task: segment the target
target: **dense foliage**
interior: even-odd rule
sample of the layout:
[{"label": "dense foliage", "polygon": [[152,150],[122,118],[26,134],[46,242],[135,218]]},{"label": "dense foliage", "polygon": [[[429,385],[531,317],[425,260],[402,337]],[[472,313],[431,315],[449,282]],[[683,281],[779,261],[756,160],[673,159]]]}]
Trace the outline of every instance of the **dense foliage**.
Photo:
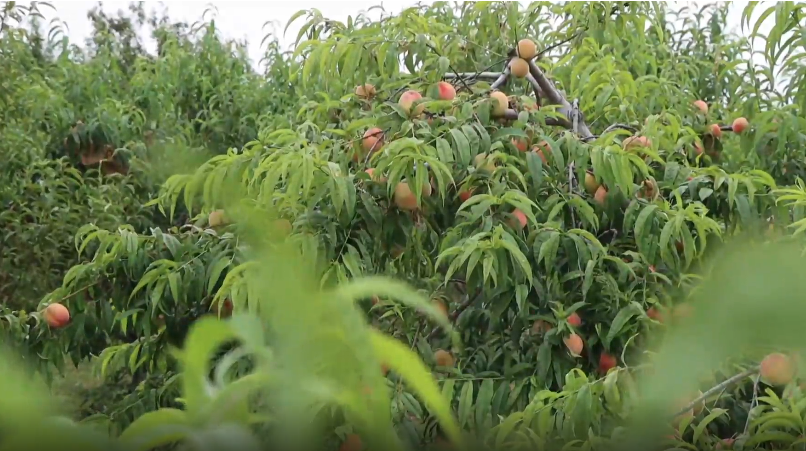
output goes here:
[{"label": "dense foliage", "polygon": [[[568,445],[584,450],[622,444],[626,434],[667,439],[668,448],[731,447],[774,449],[799,444],[804,397],[794,377],[778,379],[797,358],[784,355],[783,371],[757,362],[772,350],[796,352],[798,307],[785,319],[771,319],[780,292],[755,291],[763,275],[795,291],[806,213],[803,67],[804,3],[781,2],[763,11],[752,2],[741,15],[747,39],[727,32],[727,4],[681,10],[651,2],[434,3],[373,20],[362,13],[340,23],[303,10],[290,21],[305,21],[290,53],[269,38],[260,72],[253,69],[241,44],[220,39],[214,20],[189,25],[145,12],[141,5],[115,17],[92,11],[93,36],[84,48],[69,44],[56,23],[45,32],[38,9],[8,2],[3,8],[0,48],[0,132],[1,210],[0,324],[14,351],[43,376],[91,360],[106,379],[109,395],[72,416],[105,425],[90,446],[100,449],[116,439],[143,450],[179,442],[257,446],[266,441],[291,447],[396,448],[479,439],[490,448]],[[23,407],[13,399],[0,406],[25,410],[13,420],[33,428],[48,412],[44,398]],[[152,26],[158,54],[146,54],[137,31],[146,23]],[[53,427],[88,435],[90,430],[64,421]],[[67,306],[69,324],[54,318],[53,305]],[[731,242],[753,243],[740,254],[730,252]],[[653,429],[632,421],[666,417]],[[746,317],[754,318],[745,336],[735,331]],[[647,413],[652,400],[675,405]],[[768,37],[757,32],[764,21],[772,26]],[[54,440],[34,433],[23,440]],[[302,434],[315,425],[323,434]]]}]

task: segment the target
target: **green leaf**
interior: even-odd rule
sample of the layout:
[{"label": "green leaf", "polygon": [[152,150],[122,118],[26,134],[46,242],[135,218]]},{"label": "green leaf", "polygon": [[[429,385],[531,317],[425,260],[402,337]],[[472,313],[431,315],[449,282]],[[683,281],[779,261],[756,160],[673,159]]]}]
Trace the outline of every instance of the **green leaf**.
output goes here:
[{"label": "green leaf", "polygon": [[119,439],[133,451],[147,451],[157,447],[169,445],[180,441],[191,435],[193,431],[187,414],[182,410],[171,408],[161,408],[158,410],[146,413],[139,417],[122,432]]},{"label": "green leaf", "polygon": [[375,330],[370,330],[370,335],[375,353],[393,370],[400,375],[420,398],[431,412],[435,415],[446,434],[457,447],[461,448],[462,442],[459,425],[452,415],[449,402],[443,397],[436,382],[428,369],[415,353],[399,341]]}]

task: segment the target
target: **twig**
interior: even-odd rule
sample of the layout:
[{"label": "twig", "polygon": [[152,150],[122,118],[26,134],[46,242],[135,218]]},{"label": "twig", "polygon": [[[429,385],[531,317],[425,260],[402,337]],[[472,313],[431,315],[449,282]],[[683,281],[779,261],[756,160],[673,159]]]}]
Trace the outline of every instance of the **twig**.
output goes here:
[{"label": "twig", "polygon": [[444,74],[444,79],[450,79],[463,78],[469,80],[484,79],[495,80],[499,78],[502,74],[501,72],[484,72],[470,73],[472,72],[457,73],[448,73]]},{"label": "twig", "polygon": [[683,409],[675,414],[673,418],[677,417],[687,412],[693,408],[708,397],[722,390],[726,387],[746,377],[756,373],[760,370],[758,366],[755,366],[731,377],[703,393],[701,396],[695,399]]},{"label": "twig", "polygon": [[[463,77],[457,77],[460,81],[468,91],[468,92],[472,92],[472,90]],[[430,44],[426,42],[426,46],[434,52],[437,56],[442,57],[441,53],[433,46]],[[453,66],[449,63],[448,67],[455,73],[456,72]]]},{"label": "twig", "polygon": [[752,417],[752,412],[754,408],[758,405],[758,390],[760,379],[761,373],[760,375],[760,371],[756,376],[753,387],[753,397],[751,401],[750,407],[748,410],[748,414],[745,425],[743,434],[746,435],[749,429],[750,424]]},{"label": "twig", "polygon": [[[480,298],[482,294],[482,290],[478,290],[476,294],[472,297],[468,296],[449,316],[449,321],[454,322],[468,307],[474,303]],[[429,334],[425,340],[430,340],[435,337],[437,333],[441,330],[439,327],[435,327]]]}]

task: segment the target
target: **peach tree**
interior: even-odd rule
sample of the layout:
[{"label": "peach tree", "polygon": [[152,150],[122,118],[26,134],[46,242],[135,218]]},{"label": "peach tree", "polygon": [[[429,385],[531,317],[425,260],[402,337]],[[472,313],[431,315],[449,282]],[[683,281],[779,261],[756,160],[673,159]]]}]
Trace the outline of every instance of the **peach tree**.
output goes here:
[{"label": "peach tree", "polygon": [[[171,373],[174,363],[165,345],[182,343],[188,325],[206,312],[265,314],[275,310],[262,304],[261,267],[245,257],[247,224],[238,221],[240,207],[265,212],[266,231],[285,235],[316,267],[316,283],[328,290],[369,275],[384,274],[410,282],[454,327],[459,343],[423,315],[424,306],[402,302],[392,293],[362,292],[365,313],[374,327],[412,347],[433,370],[462,428],[487,432],[508,415],[537,415],[537,400],[551,406],[540,417],[541,433],[568,440],[584,429],[604,436],[620,423],[620,403],[619,390],[629,391],[631,374],[653,344],[653,333],[687,317],[693,305],[686,302],[707,267],[704,257],[738,232],[780,229],[803,217],[790,213],[802,205],[802,184],[780,189],[800,174],[798,89],[783,93],[757,82],[754,65],[741,63],[751,43],[726,32],[725,6],[682,15],[683,31],[668,19],[678,12],[647,3],[614,4],[601,2],[556,4],[537,2],[521,10],[517,3],[420,6],[375,21],[362,14],[343,23],[325,19],[315,10],[308,12],[286,72],[299,98],[294,121],[262,123],[251,140],[189,171],[167,178],[155,203],[172,220],[183,207],[193,218],[183,227],[142,230],[85,226],[75,239],[86,261],[72,268],[43,304],[64,300],[74,314],[72,325],[54,333],[52,359],[65,350],[79,360],[101,351],[103,366]],[[678,424],[679,439],[712,445],[720,434],[740,429],[751,404],[741,383],[725,406]],[[394,391],[393,417],[414,441],[435,435],[430,415],[410,392]],[[795,26],[779,11],[774,28],[779,35]],[[551,420],[573,418],[553,433]],[[730,365],[718,377],[735,383]],[[397,383],[400,368],[392,366],[389,383]],[[776,107],[782,99],[793,101],[790,109]]]}]

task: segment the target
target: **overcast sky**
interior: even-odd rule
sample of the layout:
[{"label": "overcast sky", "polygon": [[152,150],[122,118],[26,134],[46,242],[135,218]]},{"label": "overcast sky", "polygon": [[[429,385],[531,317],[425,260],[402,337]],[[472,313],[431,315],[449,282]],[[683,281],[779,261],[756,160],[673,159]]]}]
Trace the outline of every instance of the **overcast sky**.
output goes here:
[{"label": "overcast sky", "polygon": [[[259,61],[262,55],[260,44],[264,36],[272,30],[271,26],[263,27],[268,22],[273,22],[280,42],[285,48],[290,48],[300,28],[304,22],[304,17],[300,18],[289,29],[284,38],[282,34],[283,29],[292,15],[299,10],[314,8],[319,9],[325,17],[340,21],[346,21],[348,15],[355,15],[359,12],[380,4],[389,12],[397,12],[418,2],[410,0],[295,1],[245,1],[232,0],[219,2],[199,1],[146,1],[146,11],[154,9],[161,11],[166,9],[172,19],[186,21],[190,23],[200,20],[204,11],[212,5],[217,8],[216,23],[223,36],[238,39],[246,38],[249,43],[249,54],[253,62]],[[96,5],[97,1],[81,1],[53,1],[55,12],[43,7],[42,12],[48,20],[57,17],[68,25],[70,41],[81,45],[90,34],[92,28],[85,14]],[[739,26],[742,11],[748,2],[744,1],[732,2],[728,23],[736,32],[742,34]],[[109,13],[114,13],[119,10],[127,10],[130,1],[105,1],[102,8]],[[701,1],[697,2],[671,2],[678,6],[686,4],[701,6],[713,1]],[[153,52],[156,46],[150,36],[144,36],[148,49]],[[759,6],[756,10],[756,15],[767,7]],[[372,16],[377,17],[381,13],[374,10]],[[760,31],[765,31],[770,26],[764,26]],[[422,2],[430,5],[431,0]],[[151,33],[147,28],[144,34]],[[26,4],[31,2],[18,2]]]}]

